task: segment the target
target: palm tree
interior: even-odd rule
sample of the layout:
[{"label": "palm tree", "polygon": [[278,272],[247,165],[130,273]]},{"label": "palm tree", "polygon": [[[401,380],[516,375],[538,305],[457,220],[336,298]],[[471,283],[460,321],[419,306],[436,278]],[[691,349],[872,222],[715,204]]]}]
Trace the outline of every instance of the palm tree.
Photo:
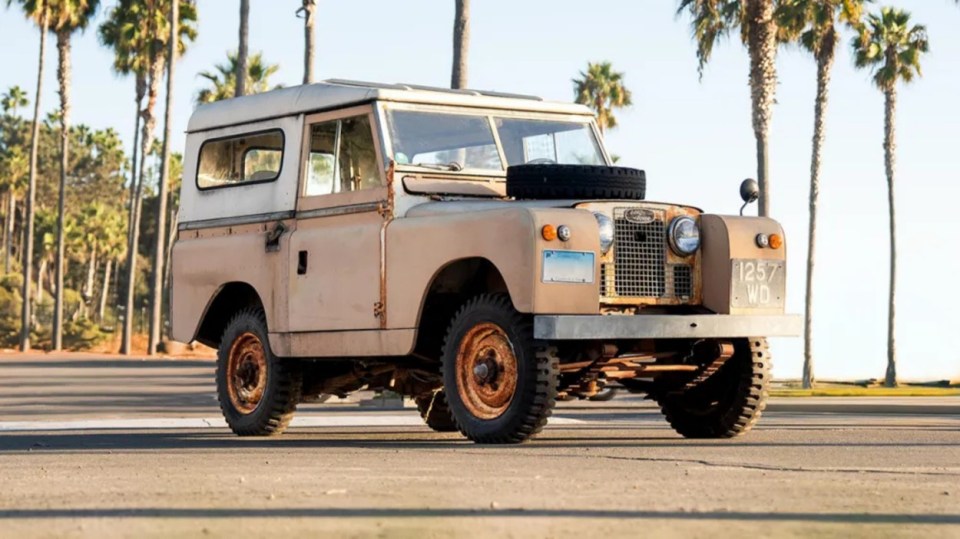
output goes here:
[{"label": "palm tree", "polygon": [[56,35],[58,54],[58,77],[60,101],[60,180],[58,200],[57,251],[55,265],[55,278],[56,284],[52,342],[52,349],[56,351],[62,348],[65,235],[65,203],[67,176],[69,164],[69,134],[71,75],[71,37],[77,30],[83,30],[92,18],[99,5],[99,0],[60,0],[50,3],[51,16],[50,21],[50,30]]},{"label": "palm tree", "polygon": [[303,84],[311,84],[314,80],[315,34],[315,28],[316,24],[315,20],[316,0],[302,0],[302,7],[297,10],[297,16],[304,18],[304,71]]},{"label": "palm tree", "polygon": [[468,63],[468,52],[470,33],[470,0],[455,0],[455,15],[453,37],[453,56],[451,82],[451,89],[461,89],[467,87]]},{"label": "palm tree", "polygon": [[775,16],[775,0],[680,0],[678,14],[688,12],[691,17],[693,34],[697,45],[698,68],[702,77],[704,67],[710,60],[714,46],[723,38],[738,29],[750,59],[749,83],[751,88],[752,122],[757,147],[758,177],[760,192],[758,211],[761,216],[769,216],[770,186],[768,161],[769,151],[768,138],[777,81],[776,71],[777,27]]},{"label": "palm tree", "polygon": [[99,36],[102,44],[113,49],[115,54],[113,68],[116,73],[126,75],[133,73],[135,77],[135,124],[132,157],[130,170],[128,226],[128,240],[133,228],[134,208],[133,202],[137,185],[137,173],[141,110],[147,87],[147,80],[149,36],[146,35],[145,6],[134,0],[122,0],[111,12],[99,29]]},{"label": "palm tree", "polygon": [[234,79],[236,80],[234,97],[239,97],[247,94],[246,79],[240,75],[247,71],[249,38],[249,0],[240,0],[240,10],[239,41],[236,65]]},{"label": "palm tree", "polygon": [[597,124],[603,134],[607,128],[613,128],[617,126],[617,120],[613,113],[614,109],[620,109],[632,105],[632,93],[623,85],[624,73],[613,71],[610,61],[594,63],[590,62],[586,71],[580,73],[580,79],[573,79],[575,98],[576,102],[587,105],[593,109],[597,116]]},{"label": "palm tree", "polygon": [[[36,91],[34,102],[34,115],[32,120],[28,183],[26,199],[26,208],[22,267],[23,273],[21,296],[23,299],[21,307],[20,351],[29,351],[31,347],[30,332],[32,317],[30,296],[30,286],[32,274],[35,210],[35,199],[38,165],[38,154],[41,118],[40,113],[46,41],[46,36],[49,26],[49,12],[45,0],[17,0],[27,17],[38,25],[40,33]],[[8,6],[14,0],[8,0]],[[40,288],[39,279],[36,287]]]},{"label": "palm tree", "polygon": [[157,222],[154,255],[153,279],[151,293],[151,305],[150,330],[147,353],[151,355],[155,354],[161,337],[163,284],[166,248],[165,235],[171,148],[173,93],[175,66],[178,52],[177,41],[174,37],[178,34],[179,2],[173,1],[170,6],[167,60],[167,81],[165,111],[165,122],[157,208]]},{"label": "palm tree", "polygon": [[[236,79],[236,68],[238,64],[237,54],[229,52],[227,56],[227,63],[215,65],[214,70],[202,72],[198,75],[211,83],[211,87],[202,89],[196,96],[196,104],[203,104],[231,98],[235,95]],[[246,80],[247,94],[256,94],[281,87],[277,86],[271,88],[269,78],[279,70],[279,64],[263,64],[262,53],[250,55]]]},{"label": "palm tree", "polygon": [[13,247],[14,225],[14,215],[16,211],[17,196],[22,192],[24,185],[23,180],[29,175],[29,159],[23,152],[21,146],[13,146],[0,153],[0,184],[6,192],[7,198],[7,207],[3,232],[4,274],[10,273],[11,258]]},{"label": "palm tree", "polygon": [[29,102],[26,91],[19,86],[16,85],[9,88],[9,89],[0,99],[0,105],[2,105],[3,111],[10,114],[15,117],[17,117],[19,108],[28,106]]},{"label": "palm tree", "polygon": [[894,188],[895,184],[895,159],[896,155],[895,124],[897,97],[897,87],[900,82],[909,83],[922,74],[920,60],[922,55],[930,50],[926,29],[923,25],[911,25],[910,13],[885,6],[879,14],[870,14],[857,37],[853,40],[856,67],[870,69],[873,74],[873,82],[885,97],[885,125],[884,133],[885,169],[887,178],[890,234],[890,269],[888,327],[888,358],[885,383],[888,388],[897,386],[895,328],[896,272],[897,261]]},{"label": "palm tree", "polygon": [[101,323],[104,319],[109,292],[112,270],[115,263],[124,257],[126,246],[122,218],[119,213],[114,213],[109,218],[102,232],[102,245],[105,262],[103,282],[100,291],[100,297],[97,318]]},{"label": "palm tree", "polygon": [[806,282],[803,387],[809,389],[814,383],[812,344],[813,293],[813,279],[815,268],[815,254],[822,147],[825,139],[825,118],[828,102],[828,90],[839,37],[838,25],[842,24],[855,29],[860,25],[865,4],[872,0],[783,0],[778,7],[777,17],[782,41],[791,42],[796,41],[805,50],[813,55],[817,64],[817,88],[815,100],[809,199],[809,232]]},{"label": "palm tree", "polygon": [[[125,316],[120,353],[129,354],[131,350],[132,318],[136,280],[136,263],[138,250],[143,187],[147,173],[146,161],[153,142],[153,133],[156,121],[154,112],[166,58],[165,48],[169,42],[168,16],[171,0],[151,0],[147,2],[132,0],[122,0],[100,28],[101,41],[115,50],[114,71],[124,74],[133,72],[136,76],[137,127],[143,126],[135,134],[130,191],[131,195],[128,225],[128,243],[127,247]],[[195,39],[197,14],[194,2],[187,0],[178,0],[178,49],[182,54],[187,42]],[[144,97],[148,101],[143,108]]]}]

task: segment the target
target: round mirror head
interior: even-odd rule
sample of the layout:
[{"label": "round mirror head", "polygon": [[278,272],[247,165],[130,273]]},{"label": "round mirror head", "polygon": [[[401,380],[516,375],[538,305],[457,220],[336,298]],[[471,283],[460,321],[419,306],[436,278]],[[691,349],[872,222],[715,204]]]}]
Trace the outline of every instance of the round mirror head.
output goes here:
[{"label": "round mirror head", "polygon": [[748,204],[756,201],[759,197],[759,187],[757,181],[749,178],[741,182],[740,191],[740,195],[743,201]]}]

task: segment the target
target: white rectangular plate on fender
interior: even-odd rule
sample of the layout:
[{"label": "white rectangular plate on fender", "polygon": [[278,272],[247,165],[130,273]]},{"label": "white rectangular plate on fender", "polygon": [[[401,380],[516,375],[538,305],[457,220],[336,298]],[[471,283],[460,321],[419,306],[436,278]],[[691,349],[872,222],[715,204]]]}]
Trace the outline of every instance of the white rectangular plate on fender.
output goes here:
[{"label": "white rectangular plate on fender", "polygon": [[594,252],[549,250],[544,250],[542,256],[542,283],[593,283],[595,275],[595,256]]}]

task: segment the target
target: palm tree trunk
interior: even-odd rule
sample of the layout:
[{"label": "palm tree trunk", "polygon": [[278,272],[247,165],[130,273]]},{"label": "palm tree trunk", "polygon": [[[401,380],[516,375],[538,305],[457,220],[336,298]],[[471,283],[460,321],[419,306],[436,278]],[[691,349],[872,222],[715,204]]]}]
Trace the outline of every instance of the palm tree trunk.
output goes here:
[{"label": "palm tree trunk", "polygon": [[44,282],[47,272],[48,260],[45,255],[41,260],[38,270],[36,292],[36,296],[35,301],[38,305],[42,303],[43,297]]},{"label": "palm tree trunk", "polygon": [[136,104],[135,125],[133,147],[131,163],[131,174],[129,190],[129,205],[127,235],[127,243],[129,248],[132,235],[134,211],[134,201],[139,177],[137,173],[138,169],[138,146],[140,131],[141,110],[144,96],[146,92],[146,81],[143,74],[137,74],[136,87]]},{"label": "palm tree trunk", "polygon": [[[30,338],[30,328],[32,319],[30,286],[32,275],[33,252],[36,184],[37,180],[38,148],[40,129],[40,115],[45,48],[48,25],[48,18],[46,12],[41,15],[38,69],[30,152],[30,164],[26,203],[25,234],[22,251],[23,257],[22,301],[21,314],[20,351],[29,351],[31,347]],[[37,285],[38,290],[41,285],[39,279]]]},{"label": "palm tree trunk", "polygon": [[760,216],[768,216],[770,200],[769,157],[769,131],[777,81],[776,72],[776,54],[777,50],[776,29],[773,0],[747,0],[748,34],[748,47],[750,59],[750,78],[753,124],[757,146],[758,180],[760,191],[758,210]]},{"label": "palm tree trunk", "polygon": [[159,54],[151,62],[149,77],[149,88],[147,94],[147,105],[143,112],[143,121],[140,152],[139,178],[135,192],[134,211],[132,222],[131,240],[127,256],[127,277],[125,299],[124,324],[122,334],[120,353],[128,355],[132,352],[133,321],[136,285],[136,266],[139,242],[142,201],[142,192],[146,179],[147,167],[146,163],[149,156],[149,150],[153,142],[153,133],[156,122],[154,112],[163,70],[163,55]]},{"label": "palm tree trunk", "polygon": [[249,0],[240,0],[239,44],[238,49],[235,91],[235,97],[239,97],[246,94],[246,81],[248,69],[249,13]]},{"label": "palm tree trunk", "polygon": [[305,39],[304,60],[304,71],[303,84],[311,84],[314,80],[315,42],[315,20],[316,0],[303,0],[304,30]]},{"label": "palm tree trunk", "polygon": [[97,266],[97,250],[95,246],[90,248],[91,250],[88,265],[86,280],[83,288],[84,304],[93,300],[94,284]]},{"label": "palm tree trunk", "polygon": [[888,358],[885,381],[886,387],[894,387],[898,386],[897,375],[897,360],[895,336],[896,302],[896,275],[897,261],[895,207],[895,164],[896,143],[895,138],[896,88],[892,86],[885,91],[885,138],[884,142],[885,158],[885,165],[888,187],[888,194],[890,237],[890,270],[888,316]]},{"label": "palm tree trunk", "polygon": [[16,198],[12,188],[7,194],[7,207],[5,223],[3,234],[4,264],[4,274],[10,273],[10,267],[11,255],[13,250],[14,216],[16,209]]},{"label": "palm tree trunk", "polygon": [[103,283],[101,290],[100,298],[97,316],[97,321],[102,323],[104,319],[109,292],[109,288],[113,262],[112,258],[108,258],[105,267]]},{"label": "palm tree trunk", "polygon": [[167,71],[167,81],[162,158],[158,195],[156,237],[154,255],[153,281],[151,292],[151,308],[149,340],[147,354],[152,355],[156,353],[161,338],[162,326],[163,287],[166,247],[166,221],[171,152],[173,89],[177,48],[177,43],[179,11],[179,2],[173,1],[170,10],[170,24],[171,32],[169,40]]},{"label": "palm tree trunk", "polygon": [[469,18],[470,4],[470,0],[455,0],[455,16],[453,38],[453,57],[451,83],[451,88],[456,89],[461,89],[467,87],[468,63],[468,52],[470,32]]},{"label": "palm tree trunk", "polygon": [[822,44],[817,67],[817,87],[812,148],[809,202],[809,225],[805,307],[803,386],[806,390],[812,388],[815,382],[814,371],[812,326],[813,318],[813,280],[815,268],[815,255],[819,193],[819,185],[822,157],[822,149],[825,137],[825,118],[828,102],[828,91],[835,54],[835,32],[832,31]]},{"label": "palm tree trunk", "polygon": [[59,31],[57,35],[57,44],[59,61],[58,68],[58,78],[60,86],[61,118],[61,149],[60,178],[58,202],[57,233],[57,246],[55,268],[55,277],[56,283],[52,341],[52,350],[57,351],[62,350],[63,314],[64,262],[65,251],[65,201],[69,152],[70,79],[71,75],[70,54],[71,48],[69,31]]}]

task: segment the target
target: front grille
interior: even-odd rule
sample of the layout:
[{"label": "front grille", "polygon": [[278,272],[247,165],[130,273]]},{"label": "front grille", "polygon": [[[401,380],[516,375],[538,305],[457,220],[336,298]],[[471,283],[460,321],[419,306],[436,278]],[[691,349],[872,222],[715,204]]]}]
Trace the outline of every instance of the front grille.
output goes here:
[{"label": "front grille", "polygon": [[641,297],[662,297],[665,292],[665,264],[666,230],[662,212],[655,212],[653,221],[646,223],[637,223],[626,220],[623,214],[626,208],[618,208],[614,210],[615,232],[614,252],[615,264],[615,290],[618,296]]},{"label": "front grille", "polygon": [[601,268],[600,292],[603,297],[680,298],[688,298],[693,294],[692,267],[686,264],[666,264],[667,234],[664,212],[651,211],[646,213],[654,218],[650,222],[640,223],[627,220],[624,213],[630,208],[615,208],[613,217],[615,225],[614,262],[603,264]]}]

